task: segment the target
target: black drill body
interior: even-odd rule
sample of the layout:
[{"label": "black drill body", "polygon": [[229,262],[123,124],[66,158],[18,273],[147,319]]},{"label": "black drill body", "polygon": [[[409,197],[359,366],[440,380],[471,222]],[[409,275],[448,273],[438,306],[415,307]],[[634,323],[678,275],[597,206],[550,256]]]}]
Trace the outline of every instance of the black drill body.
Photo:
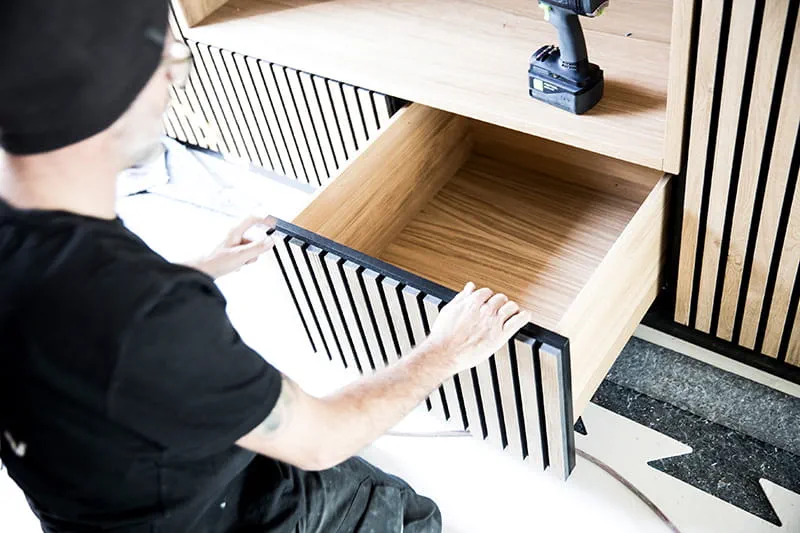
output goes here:
[{"label": "black drill body", "polygon": [[532,97],[576,114],[581,114],[589,110],[601,99],[603,92],[603,71],[595,64],[589,62],[586,44],[578,16],[597,16],[607,5],[609,0],[540,0],[540,5],[546,12],[546,17],[558,31],[559,45],[544,45],[531,56],[529,68],[529,93]]}]

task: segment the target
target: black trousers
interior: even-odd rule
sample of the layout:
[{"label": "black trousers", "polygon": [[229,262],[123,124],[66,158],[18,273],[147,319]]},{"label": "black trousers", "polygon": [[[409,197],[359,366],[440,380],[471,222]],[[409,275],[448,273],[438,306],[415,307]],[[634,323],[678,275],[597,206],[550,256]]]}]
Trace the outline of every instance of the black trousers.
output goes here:
[{"label": "black trousers", "polygon": [[[333,468],[317,472],[308,472],[258,456],[246,471],[241,492],[227,500],[230,505],[215,505],[205,513],[198,531],[223,531],[227,533],[440,533],[442,529],[441,514],[436,504],[428,498],[417,494],[406,482],[381,470],[360,458],[352,458]],[[273,468],[279,468],[284,482],[272,487],[264,486],[263,479],[276,478]]]},{"label": "black trousers", "polygon": [[388,474],[359,458],[353,458],[327,471],[306,473],[306,508],[296,529],[297,533],[440,533],[442,528],[440,511],[433,501],[417,494],[405,481]]}]

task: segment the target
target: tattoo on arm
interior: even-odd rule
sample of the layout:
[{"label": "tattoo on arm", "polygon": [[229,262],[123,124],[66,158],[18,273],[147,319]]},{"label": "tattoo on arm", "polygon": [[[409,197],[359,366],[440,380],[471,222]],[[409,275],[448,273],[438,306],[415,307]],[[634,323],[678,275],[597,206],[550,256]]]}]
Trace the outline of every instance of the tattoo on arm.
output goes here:
[{"label": "tattoo on arm", "polygon": [[285,425],[291,415],[292,408],[296,394],[296,385],[288,378],[284,376],[282,382],[282,386],[280,395],[276,404],[270,413],[260,425],[258,428],[262,435],[269,436],[276,432],[281,427]]}]

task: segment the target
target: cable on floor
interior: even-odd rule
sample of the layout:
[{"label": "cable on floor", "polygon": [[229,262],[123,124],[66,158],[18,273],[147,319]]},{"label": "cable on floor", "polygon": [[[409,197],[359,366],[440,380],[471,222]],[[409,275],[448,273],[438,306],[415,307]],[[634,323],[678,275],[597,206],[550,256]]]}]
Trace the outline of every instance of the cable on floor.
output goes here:
[{"label": "cable on floor", "polygon": [[[672,533],[681,533],[673,522],[665,515],[657,505],[629,481],[610,466],[592,455],[576,447],[576,454],[593,464],[605,472],[625,487],[649,508],[662,522]],[[389,431],[385,436],[400,437],[413,437],[430,438],[453,437],[464,437],[472,435],[467,431],[461,430],[443,430],[445,431],[427,432],[419,432]]]}]

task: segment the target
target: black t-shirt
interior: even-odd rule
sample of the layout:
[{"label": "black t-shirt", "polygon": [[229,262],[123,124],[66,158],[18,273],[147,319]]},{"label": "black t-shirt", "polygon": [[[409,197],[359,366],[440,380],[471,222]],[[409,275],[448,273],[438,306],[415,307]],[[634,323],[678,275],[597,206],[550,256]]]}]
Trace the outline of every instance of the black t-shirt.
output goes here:
[{"label": "black t-shirt", "polygon": [[[281,387],[281,375],[243,343],[226,316],[224,298],[210,278],[201,272],[165,261],[116,220],[101,220],[64,212],[13,209],[0,199],[0,452],[10,475],[24,491],[47,532],[138,531],[156,532],[215,531],[213,523],[194,524],[214,509],[225,509],[227,499],[238,500],[254,455],[233,444],[264,420],[276,403]],[[264,490],[280,492],[282,501],[271,503],[269,512],[286,515],[296,506],[300,488],[292,485],[291,471],[275,461],[259,459]]]}]

